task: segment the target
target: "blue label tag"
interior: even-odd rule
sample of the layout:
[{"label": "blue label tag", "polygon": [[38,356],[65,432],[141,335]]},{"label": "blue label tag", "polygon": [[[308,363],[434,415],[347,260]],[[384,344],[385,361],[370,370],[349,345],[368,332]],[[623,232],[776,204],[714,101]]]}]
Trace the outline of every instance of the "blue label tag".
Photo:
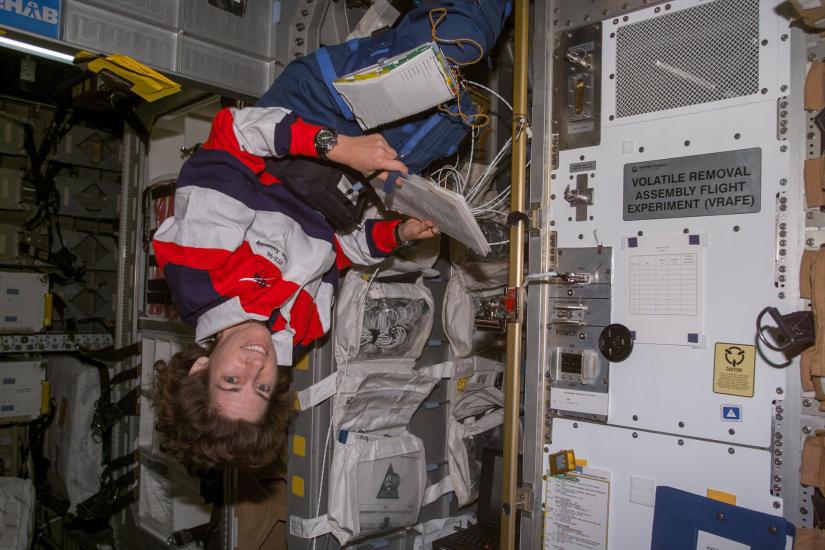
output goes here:
[{"label": "blue label tag", "polygon": [[721,419],[725,421],[742,422],[742,407],[739,405],[721,405]]},{"label": "blue label tag", "polygon": [[58,38],[60,25],[60,0],[0,0],[0,25],[5,25],[52,38]]}]

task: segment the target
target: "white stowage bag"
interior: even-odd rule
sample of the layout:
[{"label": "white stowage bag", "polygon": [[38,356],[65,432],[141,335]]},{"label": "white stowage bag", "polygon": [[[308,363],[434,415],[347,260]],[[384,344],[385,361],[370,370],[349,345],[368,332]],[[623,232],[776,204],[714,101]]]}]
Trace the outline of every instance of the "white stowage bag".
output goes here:
[{"label": "white stowage bag", "polygon": [[457,357],[466,357],[496,344],[502,337],[500,331],[476,329],[474,321],[481,300],[487,298],[501,295],[504,291],[504,285],[481,290],[470,290],[465,286],[463,278],[457,276],[450,279],[446,286],[443,305],[443,319],[444,331],[450,343],[453,354]]},{"label": "white stowage bag", "polygon": [[362,375],[348,376],[339,387],[333,410],[333,428],[337,434],[340,430],[364,432],[369,433],[406,427],[414,413],[430,393],[438,380],[432,377],[411,372],[391,373],[378,372]]},{"label": "white stowage bag", "polygon": [[49,479],[53,489],[70,501],[69,513],[73,513],[78,503],[99,492],[99,478],[102,472],[102,450],[100,442],[91,437],[90,427],[94,413],[95,404],[100,395],[99,375],[96,368],[82,363],[73,357],[63,356],[53,356],[48,360],[47,375],[56,409],[55,416],[45,434],[44,455],[50,460]]},{"label": "white stowage bag", "polygon": [[500,409],[478,419],[470,418],[460,422],[451,417],[448,420],[448,462],[450,482],[458,500],[460,506],[464,506],[478,498],[482,456],[484,447],[501,448],[502,444],[502,432],[501,427],[504,417],[503,410]]},{"label": "white stowage bag", "polygon": [[35,490],[31,480],[11,477],[0,477],[0,550],[17,550],[29,548],[32,542],[34,519]]},{"label": "white stowage bag", "polygon": [[432,329],[434,305],[432,295],[419,276],[417,283],[381,283],[370,281],[354,271],[350,271],[345,278],[336,309],[335,357],[339,366],[355,361],[415,359],[420,356]]},{"label": "white stowage bag", "polygon": [[453,359],[453,374],[450,383],[450,391],[451,413],[456,420],[462,420],[468,417],[486,413],[494,409],[504,407],[504,395],[501,387],[503,383],[504,363],[478,354],[470,357]]},{"label": "white stowage bag", "polygon": [[373,439],[365,439],[351,433],[345,444],[336,441],[330,476],[328,512],[330,530],[343,545],[352,538],[414,524],[418,518],[425,490],[426,472],[423,442],[408,432],[395,437],[377,437]]}]

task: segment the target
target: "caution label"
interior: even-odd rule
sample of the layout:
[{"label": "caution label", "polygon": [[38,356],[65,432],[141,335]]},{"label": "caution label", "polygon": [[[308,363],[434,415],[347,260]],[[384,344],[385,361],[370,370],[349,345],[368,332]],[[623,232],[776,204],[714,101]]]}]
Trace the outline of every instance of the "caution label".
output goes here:
[{"label": "caution label", "polygon": [[714,382],[713,389],[715,393],[747,397],[753,397],[754,391],[756,347],[752,345],[724,343],[716,343],[715,348],[714,373]]},{"label": "caution label", "polygon": [[759,212],[761,207],[761,148],[748,149],[626,164],[624,168],[623,220],[635,220],[725,215]]}]

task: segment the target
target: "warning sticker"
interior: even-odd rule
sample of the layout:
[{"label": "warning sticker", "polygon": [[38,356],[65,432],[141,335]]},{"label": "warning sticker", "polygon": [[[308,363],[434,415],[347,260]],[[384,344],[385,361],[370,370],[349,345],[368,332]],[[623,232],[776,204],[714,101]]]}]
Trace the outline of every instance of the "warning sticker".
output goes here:
[{"label": "warning sticker", "polygon": [[[754,397],[754,384],[756,349],[754,345],[722,343],[716,343],[715,348],[714,373],[714,382],[713,389],[715,393],[747,397]],[[741,410],[737,414],[741,415]]]},{"label": "warning sticker", "polygon": [[761,148],[748,149],[625,164],[624,171],[623,220],[634,220],[710,216],[759,212],[761,207],[760,183],[761,179]]}]

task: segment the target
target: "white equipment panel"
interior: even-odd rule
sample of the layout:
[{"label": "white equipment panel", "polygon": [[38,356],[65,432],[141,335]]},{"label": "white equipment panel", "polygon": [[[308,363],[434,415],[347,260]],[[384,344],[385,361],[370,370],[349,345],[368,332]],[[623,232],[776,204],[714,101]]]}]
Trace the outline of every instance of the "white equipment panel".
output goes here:
[{"label": "white equipment panel", "polygon": [[[573,449],[578,460],[585,459],[588,467],[609,473],[609,513],[607,521],[607,550],[650,549],[656,486],[669,486],[706,497],[708,490],[720,491],[735,496],[738,506],[773,515],[782,516],[782,501],[770,495],[768,484],[771,471],[771,456],[769,451],[652,433],[593,423],[557,418],[553,422],[553,445],[545,449],[543,458],[544,470],[548,469],[548,455],[562,449]],[[553,512],[549,510],[545,520],[545,532],[552,532]],[[765,483],[753,483],[763,479]]]},{"label": "white equipment panel", "polygon": [[[687,0],[641,10],[604,24],[602,38],[602,132],[599,146],[561,151],[552,189],[560,199],[551,202],[549,219],[558,231],[558,248],[611,247],[615,252],[610,321],[625,324],[633,332],[646,311],[635,301],[639,293],[653,301],[647,328],[659,326],[659,334],[641,333],[628,360],[611,365],[608,423],[761,447],[771,445],[771,402],[784,393],[785,371],[771,366],[757,353],[753,377],[745,376],[743,391],[714,393],[714,364],[717,342],[751,353],[755,340],[755,320],[761,309],[772,304],[785,314],[793,309],[775,283],[777,209],[780,197],[787,201],[787,212],[802,212],[794,197],[784,197],[790,164],[788,148],[777,133],[777,107],[781,97],[788,94],[789,79],[788,62],[788,22],[776,13],[777,2]],[[741,60],[742,71],[759,69],[743,90],[716,90],[721,84],[701,80],[708,97],[659,97],[655,75],[650,77],[650,93],[635,106],[618,86],[638,85],[623,78],[636,70],[664,71],[666,78],[677,80],[673,90],[697,88],[692,76],[657,61],[657,49],[675,47],[654,20],[676,15],[686,9],[685,25],[712,25],[758,46],[752,59]],[[751,202],[713,216],[712,189],[699,190],[702,181],[695,182],[698,206],[681,213],[654,211],[641,220],[627,214],[624,177],[629,170],[695,163],[683,173],[736,165],[734,160],[716,166],[711,154],[739,151],[751,160],[748,171],[755,180]],[[625,59],[616,47],[623,28],[649,20],[654,27],[648,32],[659,37],[637,61]],[[594,198],[583,221],[572,222],[575,208],[561,199],[561,190],[585,171]],[[665,271],[648,271],[650,285],[638,283],[647,262],[663,264]],[[690,294],[690,304],[679,303],[672,312],[669,304],[681,291]],[[791,243],[786,261],[792,266],[797,253]],[[683,255],[692,244],[699,253],[691,260]],[[677,160],[698,155],[709,155],[692,161]],[[722,62],[720,57],[704,59],[704,63]],[[659,324],[671,314],[681,318]],[[724,191],[716,196],[731,197],[736,193]],[[554,440],[571,444],[554,433]],[[619,62],[625,74],[616,74]],[[788,281],[786,291],[797,283]],[[651,252],[645,257],[639,247]],[[748,80],[744,72],[736,78]],[[720,72],[719,83],[727,82]]]}]

